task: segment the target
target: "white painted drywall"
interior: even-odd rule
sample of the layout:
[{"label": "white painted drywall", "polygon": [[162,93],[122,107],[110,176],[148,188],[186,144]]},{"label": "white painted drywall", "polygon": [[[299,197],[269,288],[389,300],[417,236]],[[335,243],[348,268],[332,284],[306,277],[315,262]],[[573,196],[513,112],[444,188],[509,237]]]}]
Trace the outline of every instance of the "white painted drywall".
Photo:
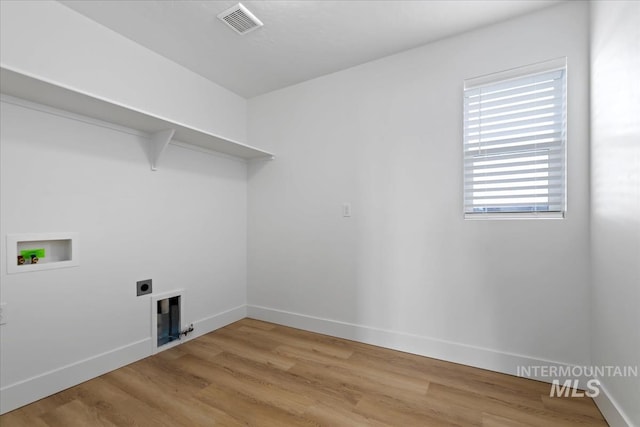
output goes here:
[{"label": "white painted drywall", "polygon": [[[593,362],[597,365],[619,366],[640,365],[640,84],[638,78],[640,72],[640,2],[605,1],[593,2],[591,12],[592,27],[591,42],[591,146],[592,194],[591,198],[592,268],[593,273],[592,314],[593,318],[592,345]],[[611,403],[630,425],[640,426],[640,378],[609,377],[601,379]],[[615,410],[599,403],[612,426],[625,425],[620,416],[615,418]]]},{"label": "white painted drywall", "polygon": [[29,75],[124,105],[142,111],[218,135],[242,142],[246,142],[246,100],[239,96],[101,25],[57,2],[51,1],[4,1],[0,2],[0,61],[2,65]]},{"label": "white painted drywall", "polygon": [[[8,323],[0,327],[0,393],[3,412],[151,354],[151,296],[136,297],[136,281],[152,278],[154,294],[182,288],[187,291],[183,324],[194,322],[197,335],[243,317],[246,298],[246,165],[241,161],[209,155],[172,145],[167,147],[160,170],[151,173],[148,161],[148,141],[143,137],[1,102],[1,188],[0,257],[1,299],[11,311]],[[6,234],[61,232],[78,232],[81,240],[79,267],[7,275],[5,239]]]},{"label": "white painted drywall", "polygon": [[[249,237],[248,314],[302,325],[328,331],[352,328],[351,338],[364,340],[369,333],[386,336],[368,340],[389,347],[408,349],[407,340],[429,341],[434,355],[444,355],[466,363],[515,373],[514,360],[549,361],[582,364],[589,363],[589,313],[588,236],[589,225],[588,124],[588,3],[568,2],[539,12],[428,45],[249,100],[249,141],[279,154],[277,163],[249,167]],[[462,203],[462,83],[464,79],[564,56],[568,56],[568,211],[565,220],[464,221]],[[342,218],[342,203],[352,203],[352,217]],[[435,350],[439,346],[450,346],[450,352]],[[488,360],[474,356],[479,349]]]}]

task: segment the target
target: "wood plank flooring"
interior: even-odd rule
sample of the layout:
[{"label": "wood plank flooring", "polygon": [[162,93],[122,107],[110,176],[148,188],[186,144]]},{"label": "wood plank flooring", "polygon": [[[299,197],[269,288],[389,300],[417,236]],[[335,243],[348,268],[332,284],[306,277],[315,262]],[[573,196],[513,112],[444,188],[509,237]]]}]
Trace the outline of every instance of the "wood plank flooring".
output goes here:
[{"label": "wood plank flooring", "polygon": [[330,337],[250,319],[244,319],[226,327],[74,387],[4,415],[0,419],[1,427],[180,426],[477,426],[493,427],[522,426],[607,426],[592,399],[586,398],[550,398],[548,384]]}]

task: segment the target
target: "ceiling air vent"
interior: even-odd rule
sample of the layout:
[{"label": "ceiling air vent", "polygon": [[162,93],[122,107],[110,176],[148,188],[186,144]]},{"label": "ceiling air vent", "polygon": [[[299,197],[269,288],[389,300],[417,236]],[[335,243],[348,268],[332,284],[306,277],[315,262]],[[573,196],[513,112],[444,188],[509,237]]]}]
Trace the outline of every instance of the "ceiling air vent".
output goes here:
[{"label": "ceiling air vent", "polygon": [[224,11],[218,15],[218,18],[226,23],[230,27],[239,34],[243,35],[256,29],[264,25],[263,23],[252,14],[246,7],[239,3],[238,4]]}]

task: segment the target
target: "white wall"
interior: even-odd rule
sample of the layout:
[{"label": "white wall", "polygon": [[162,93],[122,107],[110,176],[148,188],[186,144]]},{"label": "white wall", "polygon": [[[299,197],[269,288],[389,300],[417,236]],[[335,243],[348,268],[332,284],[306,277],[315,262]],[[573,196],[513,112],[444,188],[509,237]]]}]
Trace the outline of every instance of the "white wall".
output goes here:
[{"label": "white wall", "polygon": [[246,101],[241,97],[91,20],[59,3],[51,1],[19,1],[3,0],[0,4],[0,61],[3,66],[48,81],[121,104],[129,107],[231,139],[246,142]]},{"label": "white wall", "polygon": [[[550,361],[579,364],[589,363],[588,190],[588,4],[581,2],[569,2],[543,11],[444,40],[249,100],[249,138],[252,143],[278,153],[278,162],[249,168],[249,256],[248,309],[249,315],[392,347],[511,373],[517,364]],[[465,221],[462,214],[462,80],[562,56],[568,56],[568,212],[565,220]],[[341,218],[341,203],[351,202],[354,217]]]},{"label": "white wall", "polygon": [[[158,172],[149,171],[146,138],[2,102],[1,115],[1,210],[0,235],[1,301],[8,303],[8,323],[0,327],[1,412],[4,412],[151,354],[151,296],[136,297],[136,281],[152,278],[154,294],[181,288],[186,289],[183,323],[194,322],[197,336],[245,316],[246,294],[246,166],[244,162],[204,154],[169,144]],[[5,238],[8,233],[80,232],[80,266],[72,268],[7,275]]]},{"label": "white wall", "polygon": [[[169,145],[158,174],[149,172],[146,139],[139,134],[124,133],[2,103],[2,149],[1,300],[8,304],[9,324],[1,326],[0,372],[0,413],[9,410],[145,356],[152,352],[150,297],[135,297],[135,281],[147,278],[154,279],[154,293],[185,288],[185,322],[195,322],[197,336],[244,316],[246,297],[246,163],[210,156]],[[246,141],[246,100],[73,11],[54,1],[1,1],[0,61],[3,67],[231,139]],[[7,275],[5,239],[9,233],[80,231],[81,263],[79,268]]]},{"label": "white wall", "polygon": [[[592,179],[591,217],[593,289],[592,304],[593,326],[592,351],[594,365],[627,366],[640,364],[640,84],[638,80],[640,69],[640,3],[632,1],[624,2],[593,2],[592,9],[591,65],[592,99],[591,121]],[[598,404],[613,426],[628,424],[640,426],[640,378],[609,377],[601,379],[608,395],[599,399]]]}]

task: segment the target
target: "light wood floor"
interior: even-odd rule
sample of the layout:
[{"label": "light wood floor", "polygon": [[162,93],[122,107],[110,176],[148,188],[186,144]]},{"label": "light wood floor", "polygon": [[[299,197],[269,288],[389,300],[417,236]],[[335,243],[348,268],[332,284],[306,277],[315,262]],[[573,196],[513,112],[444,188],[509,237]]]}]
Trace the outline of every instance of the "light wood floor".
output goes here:
[{"label": "light wood floor", "polygon": [[543,383],[366,345],[249,319],[245,319],[231,325],[4,415],[0,419],[1,427],[148,426],[332,426],[563,426],[607,426],[591,398],[549,398],[550,385]]}]

